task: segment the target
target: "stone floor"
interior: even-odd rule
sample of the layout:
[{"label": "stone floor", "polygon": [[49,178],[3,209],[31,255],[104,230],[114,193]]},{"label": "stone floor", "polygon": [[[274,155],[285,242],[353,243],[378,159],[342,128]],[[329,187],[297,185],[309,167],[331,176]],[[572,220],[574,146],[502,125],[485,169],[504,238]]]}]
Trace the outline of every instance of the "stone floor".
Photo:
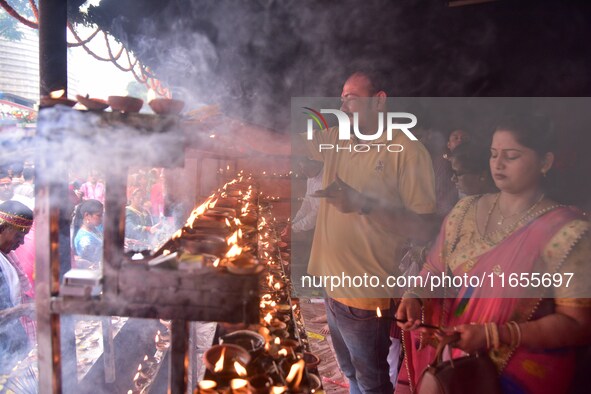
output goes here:
[{"label": "stone floor", "polygon": [[321,299],[309,299],[301,298],[300,303],[302,314],[305,324],[311,350],[315,354],[322,360],[318,367],[318,371],[321,376],[324,388],[327,393],[336,394],[344,394],[349,392],[347,380],[343,375],[338,366],[331,343],[330,336],[321,334],[321,330],[325,323],[313,323],[311,320],[325,313],[324,304]]}]

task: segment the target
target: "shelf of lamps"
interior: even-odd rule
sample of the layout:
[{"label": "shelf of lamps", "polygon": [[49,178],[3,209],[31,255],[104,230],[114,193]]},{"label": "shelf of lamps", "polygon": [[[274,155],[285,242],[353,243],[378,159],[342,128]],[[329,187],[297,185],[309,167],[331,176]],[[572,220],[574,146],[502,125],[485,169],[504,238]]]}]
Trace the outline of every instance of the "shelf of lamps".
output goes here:
[{"label": "shelf of lamps", "polygon": [[133,388],[128,390],[126,394],[137,394],[148,393],[158,374],[163,364],[163,361],[167,353],[170,346],[170,321],[160,319],[160,321],[165,327],[165,332],[157,331],[154,340],[156,350],[152,356],[146,355],[140,363],[133,378]]},{"label": "shelf of lamps", "polygon": [[[262,173],[256,174],[249,174],[247,175],[238,173],[238,176],[242,175],[246,176],[253,177],[259,180],[270,179],[282,179],[289,180],[295,178],[299,178],[306,179],[299,174],[292,171],[285,173],[272,173],[264,171]],[[218,175],[233,176],[233,171],[228,169],[219,168],[216,172]]]},{"label": "shelf of lamps", "polygon": [[[263,270],[259,275],[261,292],[259,310],[259,324],[256,329],[265,341],[265,357],[273,368],[275,387],[271,390],[278,394],[294,387],[303,374],[307,377],[302,356],[307,347],[302,339],[300,327],[293,317],[298,308],[292,304],[289,296],[291,288],[290,279],[285,275],[284,261],[279,248],[279,241],[274,227],[277,223],[271,214],[270,204],[259,198],[255,209],[258,213],[256,225],[256,238],[250,238],[250,243],[255,242],[257,246],[246,252],[242,249],[246,244],[239,231],[233,228],[234,232],[228,239],[228,244],[233,245],[223,258],[218,259],[216,263],[218,268],[248,269],[250,264]],[[223,357],[218,354],[215,359],[209,361],[210,377],[199,382],[197,391],[205,393],[219,391],[219,387],[229,387],[230,391],[238,393],[253,388],[248,385],[256,385],[258,380],[267,381],[270,377],[250,376],[246,368],[248,361],[233,360],[225,365]],[[216,196],[211,196],[186,223],[191,224],[212,205]],[[240,191],[228,186],[218,194],[226,198],[240,198]],[[221,347],[229,352],[238,350],[224,344],[212,347],[205,353],[211,355],[211,351],[216,351]],[[210,370],[214,367],[212,363],[224,365],[218,372]],[[138,366],[138,378],[144,378],[143,367]],[[295,371],[288,374],[286,370],[280,370],[279,364],[283,366]],[[234,357],[227,353],[226,358]]]}]

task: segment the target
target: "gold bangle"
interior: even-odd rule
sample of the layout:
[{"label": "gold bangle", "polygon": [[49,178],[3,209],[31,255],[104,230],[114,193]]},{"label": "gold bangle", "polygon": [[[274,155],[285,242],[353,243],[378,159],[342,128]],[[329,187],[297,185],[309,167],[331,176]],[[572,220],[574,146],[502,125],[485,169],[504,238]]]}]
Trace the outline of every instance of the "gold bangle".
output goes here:
[{"label": "gold bangle", "polygon": [[518,322],[513,321],[515,329],[516,329],[517,335],[516,347],[518,347],[521,345],[522,337],[522,331],[520,326]]},{"label": "gold bangle", "polygon": [[485,323],[483,324],[485,333],[486,341],[486,348],[487,350],[490,349],[490,335],[488,327],[488,323]]},{"label": "gold bangle", "polygon": [[498,350],[500,347],[500,340],[498,327],[496,323],[495,322],[491,322],[491,333],[493,345],[493,349]]},{"label": "gold bangle", "polygon": [[509,343],[510,348],[514,348],[515,346],[516,340],[516,336],[515,329],[511,321],[505,324],[505,325],[509,332],[510,336],[510,345]]}]

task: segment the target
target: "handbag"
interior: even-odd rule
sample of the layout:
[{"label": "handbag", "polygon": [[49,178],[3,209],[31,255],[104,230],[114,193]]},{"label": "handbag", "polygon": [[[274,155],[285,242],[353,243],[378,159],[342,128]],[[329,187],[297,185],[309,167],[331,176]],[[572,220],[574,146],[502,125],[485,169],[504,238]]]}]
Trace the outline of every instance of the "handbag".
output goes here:
[{"label": "handbag", "polygon": [[472,394],[476,393],[483,394],[502,394],[499,376],[495,365],[486,353],[477,353],[445,361],[442,360],[444,350],[447,346],[459,340],[459,334],[456,334],[444,337],[440,342],[438,346],[435,358],[425,369],[422,374],[417,386],[417,394]]}]

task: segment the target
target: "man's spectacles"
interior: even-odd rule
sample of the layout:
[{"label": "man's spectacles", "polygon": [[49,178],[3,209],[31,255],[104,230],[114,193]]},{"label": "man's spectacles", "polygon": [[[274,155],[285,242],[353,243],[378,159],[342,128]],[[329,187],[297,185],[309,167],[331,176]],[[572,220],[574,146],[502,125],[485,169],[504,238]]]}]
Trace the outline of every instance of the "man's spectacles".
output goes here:
[{"label": "man's spectacles", "polygon": [[453,179],[457,179],[465,175],[469,175],[473,173],[467,172],[459,172],[453,171],[452,177],[452,181]]}]

